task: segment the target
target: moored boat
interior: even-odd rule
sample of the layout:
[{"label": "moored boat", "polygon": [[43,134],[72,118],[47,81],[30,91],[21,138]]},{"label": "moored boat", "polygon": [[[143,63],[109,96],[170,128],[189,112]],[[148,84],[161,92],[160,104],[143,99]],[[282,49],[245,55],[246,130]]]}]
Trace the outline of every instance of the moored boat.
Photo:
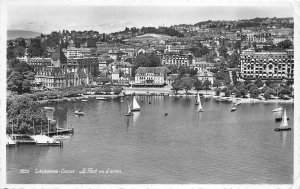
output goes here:
[{"label": "moored boat", "polygon": [[234,103],[231,108],[231,112],[238,110],[237,109],[236,105]]},{"label": "moored boat", "polygon": [[96,97],[96,100],[109,100],[107,98],[103,97]]},{"label": "moored boat", "polygon": [[74,112],[74,114],[79,115],[84,115],[84,112],[80,111],[75,110],[77,111]]}]

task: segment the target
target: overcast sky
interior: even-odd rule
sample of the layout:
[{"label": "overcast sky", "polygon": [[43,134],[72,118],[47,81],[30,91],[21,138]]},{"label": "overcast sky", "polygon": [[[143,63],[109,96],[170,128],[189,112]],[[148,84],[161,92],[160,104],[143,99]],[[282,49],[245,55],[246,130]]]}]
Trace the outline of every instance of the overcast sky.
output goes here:
[{"label": "overcast sky", "polygon": [[66,29],[69,30],[94,30],[107,33],[123,30],[127,27],[157,26],[169,26],[177,24],[194,24],[200,21],[211,20],[234,20],[258,17],[293,17],[293,10],[292,5],[286,4],[283,6],[246,7],[228,6],[219,7],[213,6],[206,7],[200,6],[142,6],[9,6],[7,10],[7,28],[11,29],[26,30],[47,33],[54,31]]}]

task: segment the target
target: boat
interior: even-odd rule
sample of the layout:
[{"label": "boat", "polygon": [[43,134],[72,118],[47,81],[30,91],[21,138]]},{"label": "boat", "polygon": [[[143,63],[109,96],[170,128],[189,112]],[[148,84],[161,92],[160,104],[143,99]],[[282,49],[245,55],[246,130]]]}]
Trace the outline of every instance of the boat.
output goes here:
[{"label": "boat", "polygon": [[71,138],[71,136],[67,135],[54,135],[52,138],[56,140],[63,140]]},{"label": "boat", "polygon": [[77,111],[74,112],[74,114],[79,115],[84,115],[84,112],[80,111],[75,110]]},{"label": "boat", "polygon": [[168,116],[168,113],[163,114],[166,116]]},{"label": "boat", "polygon": [[132,107],[131,111],[140,111],[141,109],[136,99],[136,97],[133,97],[133,100]]},{"label": "boat", "polygon": [[283,107],[279,107],[275,106],[277,107],[272,111],[274,112],[278,112],[283,110]]},{"label": "boat", "polygon": [[44,109],[49,110],[55,110],[55,108],[53,107],[44,107]]},{"label": "boat", "polygon": [[88,100],[87,99],[83,99],[80,101],[84,102],[88,102]]},{"label": "boat", "polygon": [[197,98],[195,104],[195,105],[199,105],[200,99],[199,93],[197,91]]},{"label": "boat", "polygon": [[231,108],[231,112],[238,110],[237,109],[235,104],[233,104]]},{"label": "boat", "polygon": [[[279,122],[282,121],[282,117],[277,117],[279,118],[275,118],[275,122]],[[288,120],[289,120],[288,116],[287,119]]]},{"label": "boat", "polygon": [[84,112],[82,110],[82,105],[80,109],[81,110],[76,110],[76,103],[75,105],[75,110],[74,114],[79,115],[84,115]]},{"label": "boat", "polygon": [[284,112],[280,126],[274,129],[274,131],[284,131],[291,130],[291,129],[288,125],[287,115],[286,114],[286,109],[284,109]]},{"label": "boat", "polygon": [[128,110],[127,114],[124,115],[127,116],[132,116],[133,114],[131,111],[131,106],[128,101]]},{"label": "boat", "polygon": [[101,97],[96,97],[96,100],[109,100],[107,98]]},{"label": "boat", "polygon": [[198,103],[199,101],[197,112],[203,112],[201,101],[200,97],[198,100],[199,100]]}]

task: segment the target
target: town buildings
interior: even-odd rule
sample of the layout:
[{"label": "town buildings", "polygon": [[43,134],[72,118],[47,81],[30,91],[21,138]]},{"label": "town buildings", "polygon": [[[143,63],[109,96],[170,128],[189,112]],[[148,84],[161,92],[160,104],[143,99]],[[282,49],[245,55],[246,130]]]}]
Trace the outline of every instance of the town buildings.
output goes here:
[{"label": "town buildings", "polygon": [[144,86],[163,87],[166,83],[166,77],[169,72],[170,74],[170,70],[168,68],[164,67],[140,67],[136,70],[135,81],[135,82],[134,86]]},{"label": "town buildings", "polygon": [[173,53],[167,53],[163,54],[161,62],[162,65],[169,65],[186,66],[190,66],[188,65],[192,64],[192,60],[193,58],[191,54],[187,54]]},{"label": "town buildings", "polygon": [[53,54],[52,52],[51,58],[39,58],[41,57],[34,58],[30,58],[27,56],[18,59],[21,61],[26,61],[30,66],[31,64],[36,72],[35,77],[35,83],[40,86],[48,88],[59,88],[73,86],[81,85],[90,84],[93,77],[99,73],[99,62],[97,57],[85,57],[67,58],[64,54],[60,48],[57,48]]},{"label": "town buildings", "polygon": [[256,52],[252,49],[248,49],[243,51],[240,56],[241,72],[241,76],[244,78],[254,78],[269,79],[267,78],[274,79],[293,79],[294,75],[294,50],[287,50],[284,52]]}]

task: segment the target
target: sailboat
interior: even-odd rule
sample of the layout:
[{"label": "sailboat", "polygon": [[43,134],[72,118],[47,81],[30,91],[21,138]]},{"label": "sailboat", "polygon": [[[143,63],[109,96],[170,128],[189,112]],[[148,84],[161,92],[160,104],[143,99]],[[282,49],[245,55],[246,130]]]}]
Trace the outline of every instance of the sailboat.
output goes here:
[{"label": "sailboat", "polygon": [[231,112],[232,112],[236,110],[237,110],[236,105],[234,103],[231,108]]},{"label": "sailboat", "polygon": [[282,131],[291,130],[291,129],[288,125],[287,117],[286,113],[286,109],[284,109],[284,112],[281,123],[279,127],[274,129],[274,131]]},{"label": "sailboat", "polygon": [[199,97],[198,100],[199,104],[198,107],[197,112],[203,112],[201,101],[199,95],[197,96]]},{"label": "sailboat", "polygon": [[199,93],[197,91],[197,98],[195,104],[195,105],[199,105],[200,99]]},{"label": "sailboat", "polygon": [[131,110],[132,111],[140,111],[141,110],[140,106],[137,101],[135,96],[134,98],[133,96],[133,101],[132,106],[133,106]]},{"label": "sailboat", "polygon": [[129,103],[128,101],[128,113],[124,115],[127,116],[132,116],[133,114],[131,111],[131,105]]}]

